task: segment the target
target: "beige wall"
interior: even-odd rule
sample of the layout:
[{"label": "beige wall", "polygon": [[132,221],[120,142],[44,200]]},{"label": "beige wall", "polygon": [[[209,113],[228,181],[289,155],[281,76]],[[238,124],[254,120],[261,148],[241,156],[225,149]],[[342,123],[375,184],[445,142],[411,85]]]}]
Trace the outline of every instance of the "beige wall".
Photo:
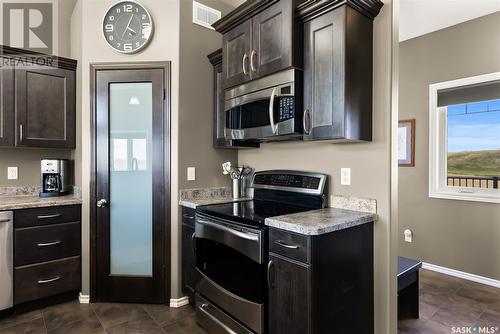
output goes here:
[{"label": "beige wall", "polygon": [[[390,2],[386,2],[374,24],[374,59],[373,122],[374,140],[370,143],[344,144],[335,144],[324,142],[296,142],[263,144],[259,150],[239,151],[239,163],[251,166],[258,170],[273,169],[292,169],[321,172],[330,174],[329,190],[330,194],[340,194],[377,199],[379,220],[375,225],[375,295],[376,333],[389,333],[390,314],[389,307],[392,298],[389,292],[389,285],[393,277],[389,276],[390,266],[389,250],[390,210],[390,156],[391,76],[392,16]],[[340,186],[340,170],[343,166],[352,168],[352,186]]]},{"label": "beige wall", "polygon": [[[0,187],[5,186],[41,186],[40,175],[40,160],[46,158],[52,158],[69,159],[72,153],[68,150],[33,149],[12,148],[0,149]],[[18,180],[7,180],[7,167],[15,167],[18,167]]]},{"label": "beige wall", "polygon": [[[90,63],[115,62],[127,62],[172,61],[171,119],[172,159],[171,173],[172,177],[171,189],[172,195],[172,207],[177,207],[177,195],[178,189],[177,180],[178,142],[178,118],[179,110],[178,106],[179,46],[179,0],[142,0],[141,2],[150,12],[155,23],[155,32],[152,41],[144,51],[131,55],[120,54],[112,50],[102,37],[101,26],[103,17],[109,7],[117,1],[111,0],[78,0],[72,19],[72,57],[79,60],[79,73],[77,97],[77,113],[78,125],[81,129],[80,140],[74,155],[75,161],[78,166],[77,172],[82,190],[83,201],[82,212],[82,293],[89,294],[89,204],[90,160],[90,85],[89,81]],[[175,211],[172,216],[172,235],[177,235],[177,215]],[[172,250],[177,250],[177,240],[172,240]]]},{"label": "beige wall", "polygon": [[[400,168],[399,201],[400,254],[430,263],[500,280],[500,206],[496,204],[450,200],[428,199],[428,147],[429,143],[428,98],[429,84],[500,71],[500,12],[499,12],[400,43],[400,119],[416,119],[416,166],[412,168]],[[402,231],[407,228],[414,231],[414,243],[404,243]]]},{"label": "beige wall", "polygon": [[[222,46],[222,35],[214,31],[192,23],[192,1],[180,0],[180,46],[179,109],[179,158],[178,162],[179,174],[179,189],[216,186],[230,185],[230,180],[221,174],[221,164],[226,161],[237,162],[237,150],[215,150],[212,145],[213,101],[213,67],[206,56]],[[177,227],[177,232],[172,234],[172,264],[172,298],[182,297],[180,281],[181,277],[180,262],[181,250],[179,241],[181,229]],[[204,0],[198,1],[221,11],[223,15],[230,11],[232,7],[218,0]],[[187,181],[187,167],[196,167],[196,181]],[[177,212],[177,223],[172,220],[172,224],[178,224],[181,220],[180,206],[172,206],[173,212]]]}]

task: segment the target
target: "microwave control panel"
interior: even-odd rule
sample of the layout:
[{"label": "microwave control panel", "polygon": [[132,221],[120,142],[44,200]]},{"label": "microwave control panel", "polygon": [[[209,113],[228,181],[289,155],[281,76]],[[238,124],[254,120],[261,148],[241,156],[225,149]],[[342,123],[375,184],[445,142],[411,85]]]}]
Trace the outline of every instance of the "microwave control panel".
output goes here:
[{"label": "microwave control panel", "polygon": [[278,100],[279,100],[279,122],[294,118],[294,107],[295,101],[294,96],[280,96]]}]

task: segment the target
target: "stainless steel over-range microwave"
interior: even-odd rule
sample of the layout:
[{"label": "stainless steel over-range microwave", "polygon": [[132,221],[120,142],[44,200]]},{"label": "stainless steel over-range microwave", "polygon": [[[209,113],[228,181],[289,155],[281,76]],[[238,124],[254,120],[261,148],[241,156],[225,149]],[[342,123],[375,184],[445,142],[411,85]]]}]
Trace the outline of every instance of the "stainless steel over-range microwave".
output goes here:
[{"label": "stainless steel over-range microwave", "polygon": [[302,135],[302,72],[296,69],[289,69],[228,89],[224,92],[226,121],[224,134],[226,139],[257,141],[271,141],[291,139]]}]

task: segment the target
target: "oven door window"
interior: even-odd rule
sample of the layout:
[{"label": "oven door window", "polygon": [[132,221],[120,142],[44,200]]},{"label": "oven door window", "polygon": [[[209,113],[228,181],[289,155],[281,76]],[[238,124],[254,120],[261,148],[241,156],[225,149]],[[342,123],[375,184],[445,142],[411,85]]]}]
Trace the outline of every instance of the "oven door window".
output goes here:
[{"label": "oven door window", "polygon": [[265,272],[264,265],[260,264],[234,249],[223,244],[203,238],[197,238],[196,243],[196,256],[197,268],[210,279],[223,288],[240,297],[256,303],[264,303],[265,295]]}]

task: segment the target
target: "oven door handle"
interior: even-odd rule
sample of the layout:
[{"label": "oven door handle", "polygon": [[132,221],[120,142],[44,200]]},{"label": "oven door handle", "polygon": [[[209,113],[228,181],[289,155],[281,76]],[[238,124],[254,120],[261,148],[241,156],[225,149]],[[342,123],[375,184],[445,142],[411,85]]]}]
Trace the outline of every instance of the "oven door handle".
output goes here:
[{"label": "oven door handle", "polygon": [[274,121],[274,102],[276,95],[276,93],[277,87],[273,88],[270,98],[269,105],[269,113],[270,123],[271,129],[273,134],[276,134],[277,128],[277,126]]},{"label": "oven door handle", "polygon": [[210,306],[206,303],[204,303],[199,306],[198,305],[198,310],[205,314],[208,317],[213,321],[215,322],[221,327],[229,334],[236,334],[238,333],[234,331],[206,310]]},{"label": "oven door handle", "polygon": [[210,222],[202,219],[197,219],[197,223],[204,225],[209,226],[212,228],[220,230],[234,235],[241,238],[252,241],[259,241],[259,235],[253,233],[247,232],[243,232],[235,230],[226,226]]}]

